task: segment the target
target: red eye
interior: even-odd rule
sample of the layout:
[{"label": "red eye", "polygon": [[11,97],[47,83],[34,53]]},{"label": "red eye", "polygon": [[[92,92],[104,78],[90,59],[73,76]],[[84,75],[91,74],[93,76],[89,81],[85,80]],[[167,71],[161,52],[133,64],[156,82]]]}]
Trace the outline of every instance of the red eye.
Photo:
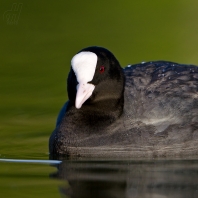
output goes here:
[{"label": "red eye", "polygon": [[100,66],[100,69],[99,70],[101,74],[105,71],[105,67],[104,66]]}]

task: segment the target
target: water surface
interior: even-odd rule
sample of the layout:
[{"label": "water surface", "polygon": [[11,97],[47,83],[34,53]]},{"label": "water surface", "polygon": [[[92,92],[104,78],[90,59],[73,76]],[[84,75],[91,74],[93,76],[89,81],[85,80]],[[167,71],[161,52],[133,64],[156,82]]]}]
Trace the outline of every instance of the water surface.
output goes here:
[{"label": "water surface", "polygon": [[61,161],[45,160],[24,160],[2,159],[0,161],[0,197],[56,197],[79,198],[164,198],[194,198],[198,197],[198,159],[178,159],[174,160],[162,159],[135,160],[101,159],[94,160],[86,159],[66,159]]},{"label": "water surface", "polygon": [[92,161],[84,160],[66,160],[57,165],[58,171],[50,176],[67,182],[67,184],[59,187],[61,194],[73,198],[137,198],[178,198],[189,198],[198,197],[198,160],[175,160],[124,160],[123,161],[117,160],[109,160]]}]

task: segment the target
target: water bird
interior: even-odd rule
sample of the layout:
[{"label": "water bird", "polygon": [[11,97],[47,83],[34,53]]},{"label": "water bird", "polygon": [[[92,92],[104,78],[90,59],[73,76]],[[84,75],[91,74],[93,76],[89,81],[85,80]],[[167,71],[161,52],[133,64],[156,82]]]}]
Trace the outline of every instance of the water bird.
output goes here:
[{"label": "water bird", "polygon": [[93,157],[133,157],[137,158],[148,157],[169,157],[197,155],[198,153],[198,66],[181,64],[165,61],[160,61],[144,62],[122,68],[119,62],[113,54],[108,50],[102,47],[93,46],[82,49],[71,59],[71,67],[67,81],[67,88],[69,100],[65,103],[58,116],[56,126],[49,139],[49,150],[51,155],[58,156],[63,155],[70,156]]}]

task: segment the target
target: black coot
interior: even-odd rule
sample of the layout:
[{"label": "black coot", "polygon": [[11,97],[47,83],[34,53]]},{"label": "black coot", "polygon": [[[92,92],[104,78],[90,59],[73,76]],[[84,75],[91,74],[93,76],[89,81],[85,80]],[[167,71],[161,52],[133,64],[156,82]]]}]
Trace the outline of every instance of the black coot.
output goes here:
[{"label": "black coot", "polygon": [[163,61],[148,62],[135,65],[130,65],[122,69],[118,61],[112,53],[105,48],[93,46],[83,49],[72,58],[70,71],[67,84],[69,101],[63,107],[58,117],[56,127],[50,138],[49,145],[50,155],[57,155],[81,156],[92,157],[148,157],[185,156],[198,155],[198,67],[191,65],[184,65],[171,62]]}]

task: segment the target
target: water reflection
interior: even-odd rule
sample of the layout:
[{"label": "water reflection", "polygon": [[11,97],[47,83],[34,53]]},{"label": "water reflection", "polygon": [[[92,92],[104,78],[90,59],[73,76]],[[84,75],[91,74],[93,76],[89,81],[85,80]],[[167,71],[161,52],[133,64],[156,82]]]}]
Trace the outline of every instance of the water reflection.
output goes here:
[{"label": "water reflection", "polygon": [[68,181],[70,186],[60,187],[60,192],[66,196],[72,198],[142,198],[146,197],[159,198],[183,198],[190,197],[188,198],[198,197],[198,160],[176,160],[134,161],[93,161],[71,160],[65,160],[62,164],[57,165],[58,171],[50,176]]}]

